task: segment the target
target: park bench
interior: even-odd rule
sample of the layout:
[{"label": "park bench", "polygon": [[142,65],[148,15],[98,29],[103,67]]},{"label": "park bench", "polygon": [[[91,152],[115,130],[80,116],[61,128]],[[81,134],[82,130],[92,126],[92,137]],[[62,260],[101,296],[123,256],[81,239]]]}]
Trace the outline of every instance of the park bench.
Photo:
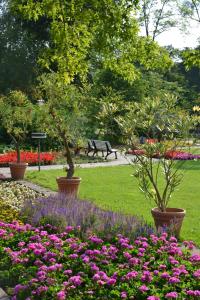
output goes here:
[{"label": "park bench", "polygon": [[88,140],[88,144],[87,155],[92,151],[93,151],[93,156],[97,155],[100,150],[102,153],[103,158],[104,156],[104,152],[106,152],[105,160],[108,156],[109,155],[113,153],[115,154],[115,159],[117,159],[117,149],[112,149],[111,145],[109,141],[92,140]]}]

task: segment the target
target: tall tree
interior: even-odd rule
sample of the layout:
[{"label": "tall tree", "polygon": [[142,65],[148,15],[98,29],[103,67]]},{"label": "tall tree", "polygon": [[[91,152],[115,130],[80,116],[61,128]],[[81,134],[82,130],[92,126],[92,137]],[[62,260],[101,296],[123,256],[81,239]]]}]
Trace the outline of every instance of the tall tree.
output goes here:
[{"label": "tall tree", "polygon": [[23,26],[22,22],[15,16],[10,12],[6,1],[2,0],[4,1],[0,1],[0,92],[3,93],[9,90],[16,89],[20,89],[26,91],[30,86],[33,82],[37,74],[37,58],[39,53],[43,46],[43,41],[37,39],[35,35],[27,31]]},{"label": "tall tree", "polygon": [[45,50],[40,57],[40,63],[48,69],[52,69],[60,72],[67,82],[73,81],[75,76],[85,77],[91,65],[91,60],[94,60],[103,67],[114,70],[125,78],[133,81],[137,76],[137,69],[133,62],[144,64],[148,68],[161,65],[161,56],[163,59],[162,67],[170,65],[170,61],[166,52],[150,40],[142,38],[138,36],[139,28],[133,13],[135,11],[138,0],[131,1],[127,0],[104,0],[100,1],[92,0],[91,1],[83,0],[78,1],[72,0],[62,0],[58,1],[46,0],[39,1],[31,0],[27,1],[21,0],[9,0],[11,9],[16,13],[26,20],[30,20],[35,23],[35,29],[41,20],[45,20],[51,38],[47,41]]},{"label": "tall tree", "polygon": [[200,0],[183,0],[185,1],[181,2],[179,6],[180,8],[181,13],[183,17],[197,22],[200,23]]},{"label": "tall tree", "polygon": [[162,33],[173,27],[177,26],[178,22],[176,16],[177,16],[177,12],[174,6],[174,0],[142,0],[140,6],[141,4],[140,19],[140,23],[144,29],[145,33],[147,37],[151,37],[154,40]]}]

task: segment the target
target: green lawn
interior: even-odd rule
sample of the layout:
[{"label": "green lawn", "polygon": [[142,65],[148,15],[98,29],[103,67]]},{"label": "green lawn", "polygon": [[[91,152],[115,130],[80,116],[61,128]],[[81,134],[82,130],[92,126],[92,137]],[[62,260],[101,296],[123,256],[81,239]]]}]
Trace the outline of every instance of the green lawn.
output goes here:
[{"label": "green lawn", "polygon": [[[143,194],[139,191],[136,179],[132,175],[134,169],[130,166],[119,166],[115,167],[102,167],[83,169],[77,169],[76,174],[82,178],[82,181],[80,191],[80,197],[91,201],[104,208],[115,210],[119,210],[126,213],[142,216],[148,221],[152,221],[150,209],[154,204],[145,199]],[[187,161],[182,168],[184,174],[184,178],[179,188],[174,194],[170,204],[171,207],[178,207],[185,208],[187,212],[182,231],[182,238],[190,240],[191,239],[198,243],[200,246],[200,161]],[[48,188],[55,190],[57,189],[57,185],[55,179],[58,176],[63,176],[65,173],[61,170],[54,170],[50,171],[41,171],[40,173],[36,171],[31,171],[27,172],[27,179]]]}]

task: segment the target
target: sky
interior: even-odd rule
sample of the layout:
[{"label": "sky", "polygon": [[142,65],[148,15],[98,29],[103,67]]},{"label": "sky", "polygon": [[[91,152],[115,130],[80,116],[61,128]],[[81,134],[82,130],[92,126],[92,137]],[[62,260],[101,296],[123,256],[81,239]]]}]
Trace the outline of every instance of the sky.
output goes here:
[{"label": "sky", "polygon": [[183,49],[181,48],[187,47],[191,47],[193,48],[197,46],[198,44],[198,38],[200,38],[200,24],[199,24],[196,22],[190,22],[190,26],[188,26],[188,32],[185,34],[176,28],[173,28],[170,30],[161,34],[161,35],[157,37],[157,42],[162,46],[172,45],[173,47]]}]

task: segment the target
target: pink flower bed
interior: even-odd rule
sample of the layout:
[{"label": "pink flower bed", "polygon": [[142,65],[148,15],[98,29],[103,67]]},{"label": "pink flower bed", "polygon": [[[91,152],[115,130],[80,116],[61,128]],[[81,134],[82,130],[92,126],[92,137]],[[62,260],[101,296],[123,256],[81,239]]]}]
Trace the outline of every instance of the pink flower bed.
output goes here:
[{"label": "pink flower bed", "polygon": [[113,238],[111,243],[91,234],[85,241],[78,238],[77,231],[69,225],[64,232],[60,233],[53,232],[53,228],[49,226],[48,231],[43,228],[34,228],[29,225],[20,226],[18,223],[8,224],[0,222],[0,269],[4,276],[12,279],[14,284],[12,300],[49,299],[53,300],[76,299],[91,299],[95,300],[112,299],[160,300],[165,299],[200,299],[200,255],[190,253],[194,246],[192,242],[183,242],[183,245],[179,244],[175,237],[167,237],[166,232],[159,236],[152,235],[148,238],[144,237],[139,237],[132,242],[127,238],[119,234]]},{"label": "pink flower bed", "polygon": [[[164,156],[166,159],[181,160],[189,160],[200,159],[200,155],[198,154],[193,154],[186,152],[174,150],[170,150],[166,152]],[[138,150],[130,150],[129,149],[128,154],[137,155],[144,155],[146,154],[145,150],[141,149],[136,149]],[[160,157],[159,154],[157,154],[153,155],[154,158],[158,158]]]}]

